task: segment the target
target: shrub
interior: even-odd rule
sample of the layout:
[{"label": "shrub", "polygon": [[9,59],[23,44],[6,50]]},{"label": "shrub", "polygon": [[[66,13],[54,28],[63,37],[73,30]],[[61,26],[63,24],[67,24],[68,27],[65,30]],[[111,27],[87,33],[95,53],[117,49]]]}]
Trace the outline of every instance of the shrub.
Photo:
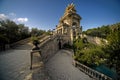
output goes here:
[{"label": "shrub", "polygon": [[102,49],[102,48],[98,46],[91,43],[86,42],[88,43],[84,43],[82,39],[78,40],[76,40],[75,44],[74,42],[74,46],[76,47],[74,58],[76,60],[89,66],[94,65],[99,65],[105,62],[106,55]]}]

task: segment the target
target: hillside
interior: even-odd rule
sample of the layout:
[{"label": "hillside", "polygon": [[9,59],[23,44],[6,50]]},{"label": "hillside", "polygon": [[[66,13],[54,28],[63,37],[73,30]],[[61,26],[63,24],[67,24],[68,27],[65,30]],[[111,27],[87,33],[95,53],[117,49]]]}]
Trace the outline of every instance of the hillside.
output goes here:
[{"label": "hillside", "polygon": [[109,25],[104,25],[100,27],[89,29],[85,31],[83,31],[83,35],[84,34],[95,37],[105,38],[106,39],[108,35],[109,35],[112,30],[118,27],[120,27],[120,22],[115,24]]}]

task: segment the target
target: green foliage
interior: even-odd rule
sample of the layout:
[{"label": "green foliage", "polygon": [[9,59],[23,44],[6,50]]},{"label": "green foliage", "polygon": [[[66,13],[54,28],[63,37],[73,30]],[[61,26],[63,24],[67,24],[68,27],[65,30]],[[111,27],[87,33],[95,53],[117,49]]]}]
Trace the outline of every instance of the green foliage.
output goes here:
[{"label": "green foliage", "polygon": [[31,36],[31,41],[38,40],[38,37],[34,36]]},{"label": "green foliage", "polygon": [[32,28],[31,31],[31,36],[42,36],[40,35],[45,34],[48,33],[44,30],[41,30],[37,28]]},{"label": "green foliage", "polygon": [[[73,46],[78,50],[81,50],[87,48],[94,48],[96,46],[93,44],[88,42],[86,38],[82,38],[84,39],[79,39],[75,41],[74,42]],[[84,42],[84,40],[85,40],[85,41]]]},{"label": "green foliage", "polygon": [[38,37],[34,36],[33,37],[32,35],[31,40],[34,46],[35,44],[35,46],[38,45],[40,43],[38,39]]},{"label": "green foliage", "polygon": [[97,37],[106,38],[107,36],[110,32],[110,25],[106,25],[105,27],[104,25],[101,27],[91,29],[87,29],[89,30],[82,32],[85,34],[96,37],[97,35]]},{"label": "green foliage", "polygon": [[[8,20],[4,20],[6,21],[0,21],[0,35],[2,35],[5,39],[6,40],[10,43],[16,42],[17,41],[28,37],[29,36],[30,36],[29,32],[28,27],[26,27],[22,24],[20,25],[15,23],[15,22]],[[2,39],[1,37],[0,39]],[[6,41],[6,43],[7,43],[7,42]]]},{"label": "green foliage", "polygon": [[74,58],[76,60],[89,66],[94,65],[98,65],[104,63],[105,61],[106,56],[107,56],[102,49],[102,48],[91,43],[86,42],[85,44],[84,41],[85,38],[81,39],[79,39],[74,42],[74,46],[76,47]]},{"label": "green foliage", "polygon": [[112,29],[110,34],[108,35],[107,39],[110,45],[116,44],[120,44],[120,23],[116,25],[112,25]]},{"label": "green foliage", "polygon": [[104,53],[100,47],[95,47],[97,48],[86,49],[88,50],[83,50],[80,52],[84,53],[84,56],[81,57],[85,59],[82,60],[85,60],[83,61],[90,65],[93,64],[98,65],[104,62]]},{"label": "green foliage", "polygon": [[78,41],[77,39],[73,45],[78,49],[82,49],[84,47],[83,43],[81,39],[78,39]]},{"label": "green foliage", "polygon": [[5,35],[0,34],[0,43],[9,43],[9,39],[4,36]]},{"label": "green foliage", "polygon": [[17,25],[18,27],[19,38],[22,39],[26,38],[30,36],[29,28],[27,27],[23,24],[19,24]]},{"label": "green foliage", "polygon": [[50,29],[45,33],[48,35],[52,35],[52,31]]},{"label": "green foliage", "polygon": [[106,46],[105,51],[105,52],[109,54],[109,59],[108,57],[110,65],[114,66],[113,65],[113,64],[117,65],[113,67],[117,67],[116,68],[120,75],[120,68],[119,70],[120,63],[120,59],[119,61],[120,55],[120,23],[119,23],[117,24],[112,25],[111,29],[111,33],[108,35],[107,39],[109,44]]},{"label": "green foliage", "polygon": [[88,35],[95,36],[99,37],[106,38],[108,42],[109,43],[105,45],[100,47],[98,46],[96,46],[90,43],[86,43],[88,44],[82,42],[82,40],[77,40],[74,42],[75,52],[76,53],[74,57],[77,60],[85,64],[89,65],[93,64],[97,65],[101,64],[105,62],[107,62],[107,65],[109,65],[115,68],[118,74],[120,75],[120,59],[119,61],[120,55],[120,23],[116,23],[116,24],[104,26],[92,29],[90,29],[86,31],[83,32],[83,33]]},{"label": "green foliage", "polygon": [[30,31],[28,27],[27,27],[23,24],[17,24],[14,22],[10,20],[2,20],[4,21],[0,21],[0,41],[6,43],[4,44],[9,43],[10,44],[23,39],[30,37],[31,35],[34,36],[39,36],[45,33],[47,33],[43,30],[40,30],[36,28],[32,28],[31,33]]}]

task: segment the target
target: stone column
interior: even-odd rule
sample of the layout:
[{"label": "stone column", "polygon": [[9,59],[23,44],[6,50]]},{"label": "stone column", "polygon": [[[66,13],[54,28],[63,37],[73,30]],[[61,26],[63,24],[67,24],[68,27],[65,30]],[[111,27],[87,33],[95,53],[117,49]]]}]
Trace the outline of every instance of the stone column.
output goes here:
[{"label": "stone column", "polygon": [[73,30],[71,26],[70,31],[70,33],[71,43],[70,43],[72,46],[73,42]]},{"label": "stone column", "polygon": [[62,34],[64,34],[64,30],[63,25],[61,29],[62,29]]}]

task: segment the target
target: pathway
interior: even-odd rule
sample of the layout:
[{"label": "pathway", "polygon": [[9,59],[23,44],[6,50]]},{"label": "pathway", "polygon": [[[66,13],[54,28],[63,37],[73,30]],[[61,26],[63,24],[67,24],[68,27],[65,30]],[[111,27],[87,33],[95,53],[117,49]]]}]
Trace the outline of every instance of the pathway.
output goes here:
[{"label": "pathway", "polygon": [[[43,66],[41,66],[41,64],[39,60],[39,55],[37,54],[34,55],[34,58],[35,66],[33,70],[30,70],[30,52],[32,48],[32,46],[30,46],[30,45],[26,43],[27,44],[17,46],[12,49],[2,52],[0,52],[0,80],[47,80],[45,79],[49,80],[49,78],[46,74],[45,72],[46,72]],[[34,67],[34,64],[33,65]]]},{"label": "pathway", "polygon": [[[72,60],[73,62],[72,55],[73,53],[67,50],[61,50],[57,53],[43,66],[41,66],[42,63],[40,61],[39,56],[40,58],[39,54],[36,53],[34,56],[34,61],[36,61],[36,65],[33,65],[33,70],[30,70],[30,52],[32,48],[33,47],[28,44],[27,43],[23,45],[20,45],[4,52],[0,52],[0,80],[91,80],[91,78],[72,65]],[[45,70],[44,68],[45,65]],[[49,77],[48,75],[49,73]]]},{"label": "pathway", "polygon": [[72,60],[73,62],[72,55],[73,53],[71,51],[65,50],[60,50],[59,52],[55,54],[56,55],[52,57],[45,65],[47,72],[48,70],[49,75],[52,79],[53,80],[93,80],[91,78],[84,73],[82,72],[78,69],[72,65]]}]

